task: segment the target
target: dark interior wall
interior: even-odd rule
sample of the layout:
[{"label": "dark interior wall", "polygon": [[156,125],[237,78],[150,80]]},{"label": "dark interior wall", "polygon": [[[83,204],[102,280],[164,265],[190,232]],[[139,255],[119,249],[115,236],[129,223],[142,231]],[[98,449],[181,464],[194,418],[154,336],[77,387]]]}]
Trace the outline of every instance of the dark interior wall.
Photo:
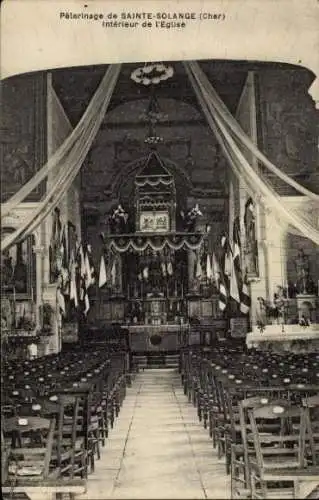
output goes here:
[{"label": "dark interior wall", "polygon": [[[318,168],[318,151],[317,142],[319,129],[318,120],[318,112],[315,108],[315,103],[307,92],[314,78],[308,70],[298,69],[277,69],[267,68],[258,71],[258,85],[260,108],[261,146],[266,155],[273,163],[299,182],[307,186],[311,183],[311,189],[319,193],[319,184],[315,185],[312,177]],[[297,193],[281,181],[276,179],[276,185],[282,195],[292,195]],[[275,180],[270,174],[270,179]]]},{"label": "dark interior wall", "polygon": [[[35,73],[9,78],[1,83],[1,125],[0,154],[1,176],[1,202],[5,201],[33,176],[46,160],[47,153],[46,148],[46,73]],[[37,201],[43,192],[45,186],[41,185],[24,201]]]}]

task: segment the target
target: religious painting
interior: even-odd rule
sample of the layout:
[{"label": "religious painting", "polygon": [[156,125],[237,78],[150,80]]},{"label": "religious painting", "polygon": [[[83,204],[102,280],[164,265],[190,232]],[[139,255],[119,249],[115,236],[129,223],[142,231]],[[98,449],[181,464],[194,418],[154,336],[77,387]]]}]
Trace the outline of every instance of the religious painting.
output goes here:
[{"label": "religious painting", "polygon": [[33,262],[32,255],[32,237],[28,237],[28,238],[1,252],[1,270],[2,288],[5,295],[12,294],[18,299],[28,299],[32,298],[32,267]]},{"label": "religious painting", "polygon": [[244,255],[244,268],[248,279],[258,278],[259,274],[258,252],[257,229],[257,225],[256,206],[250,197],[245,204],[244,221],[245,234]]},{"label": "religious painting", "polygon": [[169,231],[170,227],[169,222],[169,215],[168,211],[145,212],[143,211],[140,215],[140,230],[143,232],[165,232]]}]

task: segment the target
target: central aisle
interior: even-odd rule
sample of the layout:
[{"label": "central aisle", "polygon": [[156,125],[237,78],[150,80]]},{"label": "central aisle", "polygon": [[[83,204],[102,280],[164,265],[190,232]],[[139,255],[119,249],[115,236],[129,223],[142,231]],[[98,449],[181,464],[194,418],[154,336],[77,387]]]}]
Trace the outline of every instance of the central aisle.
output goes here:
[{"label": "central aisle", "polygon": [[106,447],[102,449],[101,460],[96,462],[96,471],[89,476],[87,493],[76,498],[89,500],[126,499],[164,499],[173,498],[178,499],[230,498],[230,479],[225,472],[224,460],[218,461],[216,452],[213,448],[208,433],[199,422],[195,408],[188,401],[182,390],[179,374],[174,370],[148,370],[138,374],[128,392],[119,416],[110,434]]}]

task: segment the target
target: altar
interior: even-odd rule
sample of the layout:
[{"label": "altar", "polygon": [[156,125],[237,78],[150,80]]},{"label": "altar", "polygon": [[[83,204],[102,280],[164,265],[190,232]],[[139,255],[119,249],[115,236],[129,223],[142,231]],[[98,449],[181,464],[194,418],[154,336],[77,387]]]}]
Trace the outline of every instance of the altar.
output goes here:
[{"label": "altar", "polygon": [[249,349],[253,348],[261,350],[270,350],[283,353],[286,352],[292,352],[301,353],[314,352],[319,350],[319,324],[317,323],[306,326],[302,326],[298,324],[285,325],[283,324],[268,325],[263,328],[254,327],[253,331],[249,332],[246,338],[246,344]]},{"label": "altar", "polygon": [[128,328],[131,348],[133,353],[158,352],[174,352],[180,350],[182,335],[189,331],[189,324],[172,324],[150,325],[145,325],[141,324],[139,325],[129,325]]},{"label": "altar", "polygon": [[196,317],[209,317],[210,321],[219,314],[217,291],[212,279],[212,273],[207,273],[207,260],[210,259],[208,244],[208,232],[206,226],[197,224],[197,219],[202,216],[198,205],[192,208],[184,204],[183,200],[177,205],[175,179],[156,150],[152,149],[144,163],[132,179],[132,189],[135,196],[130,198],[130,202],[120,203],[109,216],[108,225],[101,235],[103,252],[102,260],[105,271],[104,278],[100,276],[98,305],[100,313],[98,318],[101,323],[117,323],[128,331],[130,347],[133,354],[148,355],[159,353],[170,353],[176,356],[190,329],[190,321]]}]

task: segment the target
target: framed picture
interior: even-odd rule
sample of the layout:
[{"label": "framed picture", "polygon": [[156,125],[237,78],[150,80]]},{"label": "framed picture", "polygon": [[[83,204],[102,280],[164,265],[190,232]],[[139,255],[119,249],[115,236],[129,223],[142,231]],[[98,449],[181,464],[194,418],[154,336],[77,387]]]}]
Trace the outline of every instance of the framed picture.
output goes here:
[{"label": "framed picture", "polygon": [[[2,287],[5,295],[14,295],[16,299],[26,300],[33,298],[33,293],[32,278],[34,266],[33,264],[32,241],[32,236],[1,252],[1,267]],[[12,231],[7,231],[5,232],[9,233]]]},{"label": "framed picture", "polygon": [[140,230],[143,232],[167,232],[170,230],[170,226],[169,211],[142,211],[140,215]]}]

